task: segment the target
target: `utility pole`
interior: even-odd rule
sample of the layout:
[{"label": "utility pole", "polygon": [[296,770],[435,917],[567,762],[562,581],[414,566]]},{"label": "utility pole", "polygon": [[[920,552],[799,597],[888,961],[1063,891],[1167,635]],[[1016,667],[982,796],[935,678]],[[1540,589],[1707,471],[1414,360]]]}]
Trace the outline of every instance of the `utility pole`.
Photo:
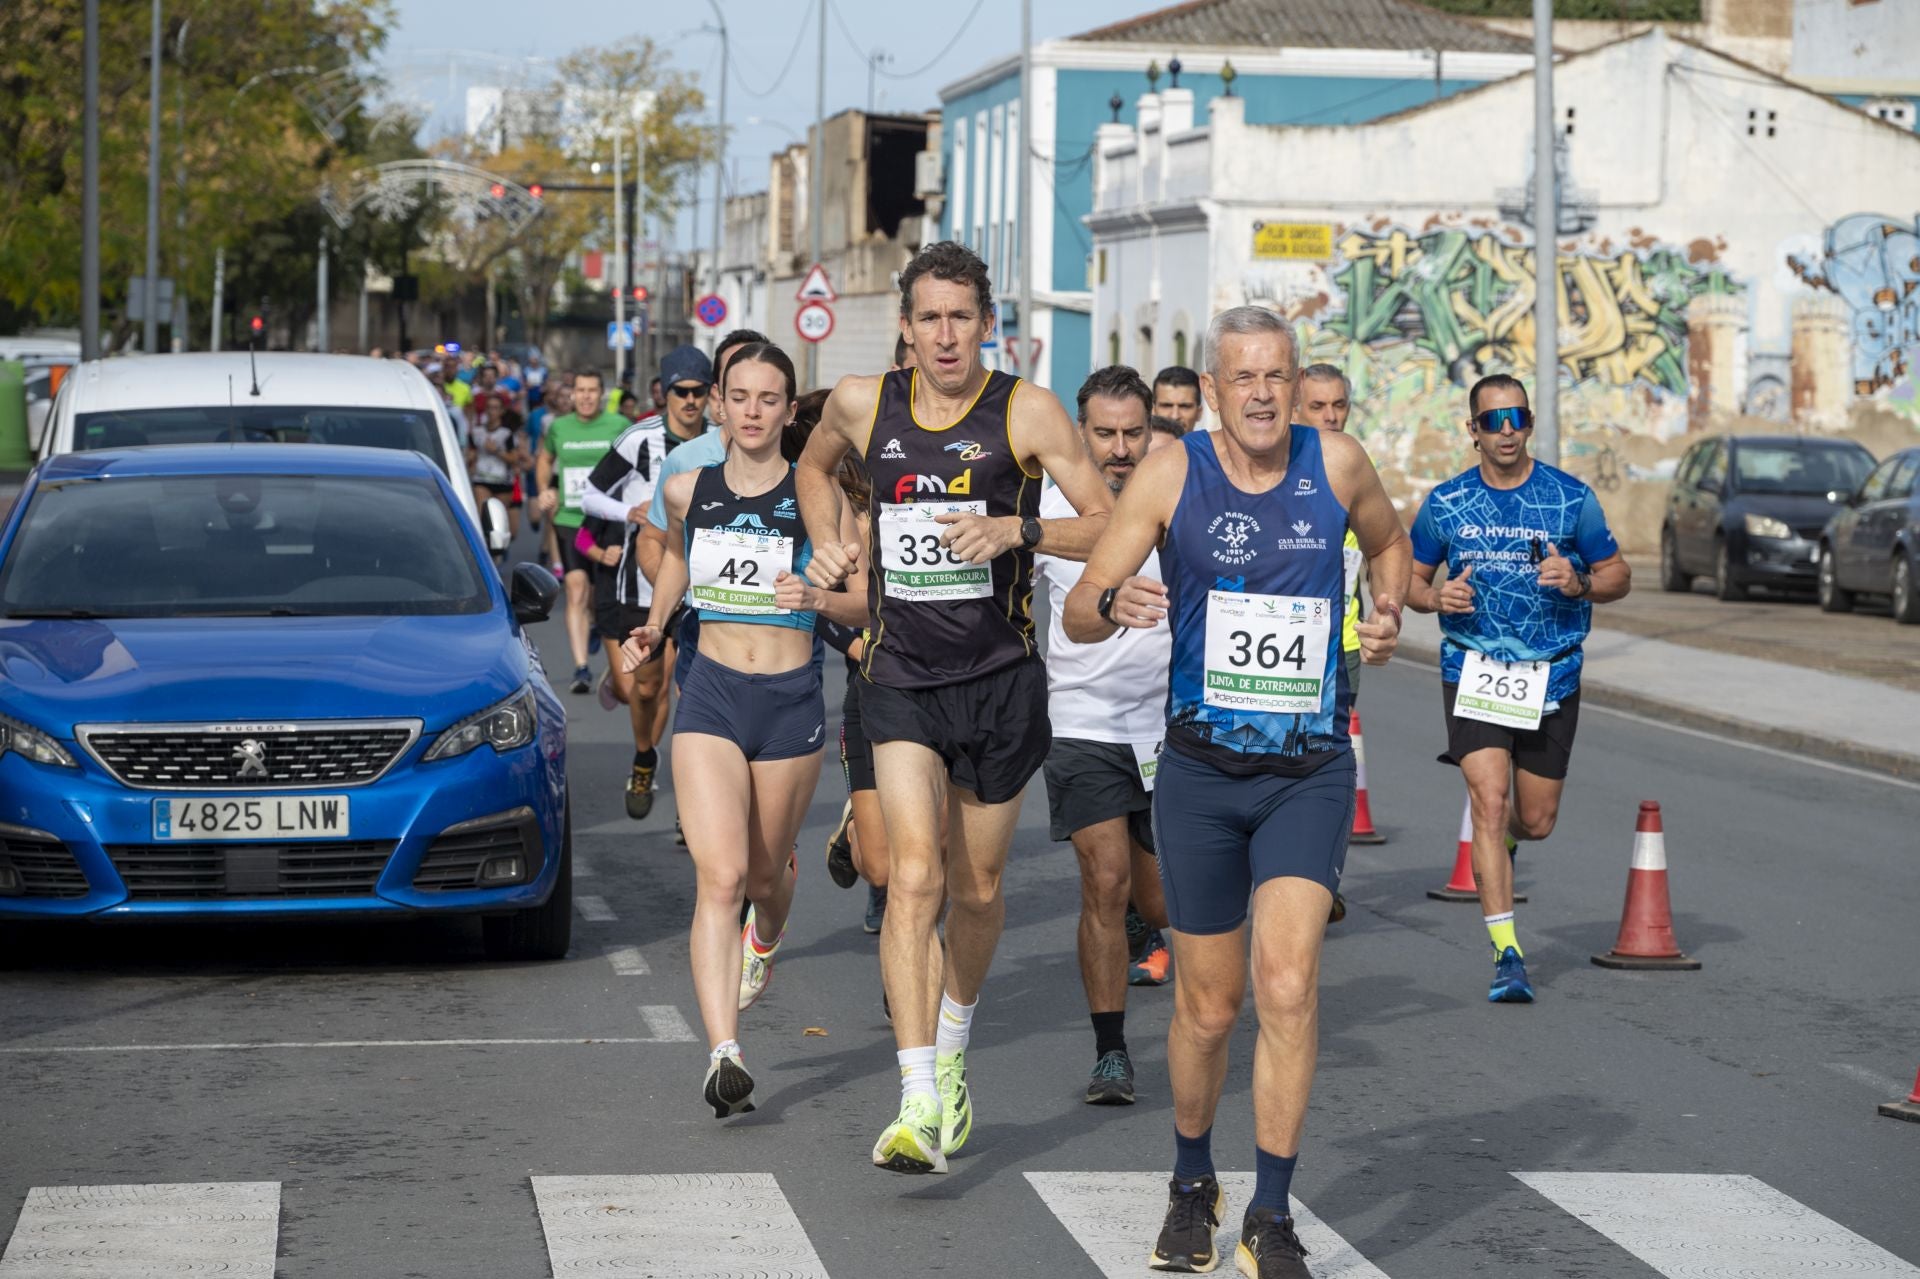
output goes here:
[{"label": "utility pole", "polygon": [[712,251],[710,292],[718,293],[720,287],[724,199],[723,188],[726,148],[726,98],[729,69],[729,34],[717,0],[709,0],[718,26],[721,45],[721,58],[714,165],[714,205],[712,221]]},{"label": "utility pole", "polygon": [[[812,264],[820,264],[823,255],[822,216],[822,181],[824,141],[824,96],[826,65],[827,0],[818,0],[818,17],[816,92],[816,111],[809,152],[809,224]],[[818,343],[810,341],[807,345],[806,370],[806,388],[811,389],[818,385]]]},{"label": "utility pole", "polygon": [[[1017,253],[1017,313],[1016,336],[1011,339],[1002,333],[1000,340],[1014,351],[1016,369],[1024,376],[1037,382],[1035,370],[1028,367],[1036,350],[1032,312],[1032,179],[1035,162],[1032,145],[1034,105],[1032,63],[1032,0],[1021,0],[1021,31],[1019,163],[1015,170],[1019,175]],[[1013,340],[1024,344],[1024,353],[1011,347]]]},{"label": "utility pole", "polygon": [[868,90],[866,106],[867,113],[871,115],[876,110],[876,75],[881,65],[892,61],[891,55],[880,49],[873,49],[868,56]]},{"label": "utility pole", "polygon": [[224,309],[224,245],[216,246],[209,351],[218,352],[222,349]]},{"label": "utility pole", "polygon": [[1557,415],[1558,367],[1557,344],[1557,301],[1559,278],[1557,259],[1558,215],[1556,155],[1556,129],[1553,88],[1552,0],[1533,0],[1535,75],[1535,125],[1534,192],[1536,247],[1536,383],[1533,396],[1534,428],[1531,455],[1552,466],[1560,461]]},{"label": "utility pole", "polygon": [[[656,97],[653,91],[639,93],[632,107],[637,149],[632,208],[633,233],[629,239],[630,244],[645,240],[646,170],[648,153],[647,122]],[[647,347],[646,367],[657,367],[660,354],[658,328],[655,322],[662,300],[656,295],[648,302]],[[634,254],[630,251],[624,282],[630,291],[638,280],[638,272],[634,262]],[[641,349],[636,332],[634,352],[636,367],[636,392],[638,388]]]},{"label": "utility pole", "polygon": [[84,119],[83,130],[83,201],[81,305],[82,322],[81,351],[83,361],[99,358],[100,326],[99,89],[99,0],[85,0],[83,50]]},{"label": "utility pole", "polygon": [[622,385],[625,373],[627,352],[624,342],[626,277],[623,248],[626,230],[622,204],[622,170],[621,127],[616,110],[613,131],[613,201],[614,254],[609,273],[614,293],[614,312],[616,331],[623,335],[614,345],[615,368],[614,399],[618,401],[618,388]]},{"label": "utility pole", "polygon": [[329,300],[329,280],[330,251],[327,235],[323,229],[319,238],[316,288],[317,298],[316,351],[325,354],[330,349]]},{"label": "utility pole", "polygon": [[151,10],[148,205],[147,209],[143,346],[147,353],[158,353],[158,269],[161,161],[160,157],[162,26],[161,0],[152,0]]},{"label": "utility pole", "polygon": [[184,20],[174,40],[176,67],[176,184],[177,188],[174,253],[174,304],[170,336],[170,348],[177,353],[189,348],[188,309],[184,284],[186,277],[185,256],[187,217],[186,120],[184,105],[184,68],[185,44],[191,20]]}]

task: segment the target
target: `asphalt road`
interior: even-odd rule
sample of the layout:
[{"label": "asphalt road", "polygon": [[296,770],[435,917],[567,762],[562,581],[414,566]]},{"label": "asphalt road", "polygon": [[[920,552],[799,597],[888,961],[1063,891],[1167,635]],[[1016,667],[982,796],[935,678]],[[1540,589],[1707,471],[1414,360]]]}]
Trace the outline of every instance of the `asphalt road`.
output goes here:
[{"label": "asphalt road", "polygon": [[[1133,991],[1130,1026],[1141,1104],[1097,1111],[1078,1102],[1093,1051],[1072,951],[1077,889],[1071,854],[1047,842],[1040,786],[1028,798],[1008,877],[1008,928],[978,1017],[970,1062],[979,1120],[948,1177],[903,1179],[870,1168],[865,1153],[898,1097],[891,1036],[881,1019],[874,941],[858,928],[865,895],[832,887],[819,852],[842,797],[829,768],[802,839],[803,888],[770,992],[744,1023],[762,1108],[723,1126],[698,1102],[704,1055],[685,959],[691,867],[672,841],[672,795],[642,824],[621,812],[624,717],[569,697],[579,900],[600,899],[565,962],[524,965],[486,963],[472,925],[7,929],[0,948],[0,1239],[37,1187],[266,1182],[280,1197],[261,1224],[277,1276],[817,1275],[1143,1275],[1171,1147],[1164,1041],[1172,990]],[[1920,1126],[1875,1116],[1875,1104],[1907,1090],[1920,1057],[1920,932],[1915,915],[1920,789],[1588,711],[1558,836],[1523,853],[1520,933],[1541,998],[1533,1007],[1486,1005],[1489,957],[1477,910],[1426,899],[1450,869],[1460,804],[1458,773],[1432,762],[1442,745],[1436,675],[1413,667],[1367,674],[1362,697],[1375,814],[1390,843],[1351,852],[1346,888],[1352,911],[1325,951],[1320,1072],[1295,1193],[1317,1218],[1316,1276],[1797,1276],[1822,1263],[1863,1273],[1920,1275]],[[1588,963],[1613,941],[1640,799],[1664,804],[1678,939],[1706,965],[1697,973],[1619,974]],[[1222,1170],[1250,1169],[1249,1038],[1240,1038],[1214,1140]],[[30,1267],[9,1257],[0,1278],[137,1272]],[[401,1045],[399,1040],[631,1041]],[[1538,1174],[1670,1174],[1674,1181]],[[656,1180],[538,1183],[571,1176]],[[562,1214],[570,1190],[585,1221]]]}]

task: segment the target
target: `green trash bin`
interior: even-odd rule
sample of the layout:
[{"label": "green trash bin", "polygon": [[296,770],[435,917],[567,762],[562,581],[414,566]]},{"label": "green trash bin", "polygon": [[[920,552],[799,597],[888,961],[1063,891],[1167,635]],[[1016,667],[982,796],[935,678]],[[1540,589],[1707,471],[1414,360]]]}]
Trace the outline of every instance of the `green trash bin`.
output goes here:
[{"label": "green trash bin", "polygon": [[18,361],[0,361],[0,471],[24,471],[32,467],[33,457],[29,446],[26,417],[25,365]]}]

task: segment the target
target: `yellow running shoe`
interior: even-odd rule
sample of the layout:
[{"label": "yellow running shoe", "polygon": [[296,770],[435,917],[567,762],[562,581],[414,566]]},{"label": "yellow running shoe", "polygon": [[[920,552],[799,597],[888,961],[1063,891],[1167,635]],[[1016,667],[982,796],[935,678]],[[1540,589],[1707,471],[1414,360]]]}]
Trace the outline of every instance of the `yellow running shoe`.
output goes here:
[{"label": "yellow running shoe", "polygon": [[948,1167],[941,1140],[941,1117],[939,1103],[923,1094],[914,1094],[903,1098],[898,1118],[881,1134],[872,1151],[872,1163],[886,1170],[908,1174],[945,1173]]},{"label": "yellow running shoe", "polygon": [[965,1054],[963,1050],[956,1053],[939,1055],[936,1060],[936,1082],[941,1101],[941,1146],[945,1154],[955,1154],[965,1143],[970,1133],[973,1117],[965,1063]]}]

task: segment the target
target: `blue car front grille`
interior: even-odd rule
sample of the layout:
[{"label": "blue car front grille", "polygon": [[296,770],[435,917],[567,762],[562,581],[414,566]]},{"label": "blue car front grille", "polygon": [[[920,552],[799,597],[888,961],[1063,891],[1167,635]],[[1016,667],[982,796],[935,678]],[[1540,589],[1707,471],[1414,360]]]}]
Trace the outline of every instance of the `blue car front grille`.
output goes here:
[{"label": "blue car front grille", "polygon": [[21,886],[19,897],[70,899],[85,896],[89,889],[85,876],[69,849],[57,839],[29,836],[22,831],[0,833],[0,865],[10,865],[18,875]]},{"label": "blue car front grille", "polygon": [[206,844],[182,843],[107,846],[106,851],[133,900],[185,901],[255,898],[346,897],[371,895],[396,845],[390,842],[317,841],[281,844],[219,843]]},{"label": "blue car front grille", "polygon": [[121,783],[137,789],[306,789],[367,784],[384,774],[419,737],[419,720],[296,723],[290,724],[81,725],[76,734],[95,759]]}]

